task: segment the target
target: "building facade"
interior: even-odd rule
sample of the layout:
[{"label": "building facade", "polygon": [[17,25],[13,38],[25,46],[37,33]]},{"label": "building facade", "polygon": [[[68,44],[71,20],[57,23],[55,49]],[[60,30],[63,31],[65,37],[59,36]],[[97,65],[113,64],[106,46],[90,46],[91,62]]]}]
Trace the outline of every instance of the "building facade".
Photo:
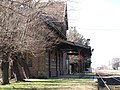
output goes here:
[{"label": "building facade", "polygon": [[[19,10],[15,12],[8,8],[6,8],[8,12],[6,16],[11,16],[7,18],[9,20],[4,20],[0,17],[1,20],[6,22],[1,22],[6,24],[7,29],[3,27],[4,28],[0,28],[0,40],[1,46],[5,44],[14,46],[15,51],[16,50],[20,50],[22,52],[30,70],[31,76],[33,78],[47,78],[56,77],[60,75],[69,74],[69,60],[67,52],[72,51],[74,51],[78,53],[80,51],[82,56],[84,57],[92,55],[91,54],[91,48],[82,45],[78,45],[73,42],[71,42],[67,41],[66,34],[67,29],[68,31],[68,25],[67,10],[67,6],[66,2],[57,2],[41,3],[41,2],[36,5],[36,8],[30,8],[18,5],[18,6],[15,4],[17,7],[15,7],[16,11],[18,7]],[[16,13],[19,11],[21,13]],[[5,14],[0,14],[3,15]]]}]

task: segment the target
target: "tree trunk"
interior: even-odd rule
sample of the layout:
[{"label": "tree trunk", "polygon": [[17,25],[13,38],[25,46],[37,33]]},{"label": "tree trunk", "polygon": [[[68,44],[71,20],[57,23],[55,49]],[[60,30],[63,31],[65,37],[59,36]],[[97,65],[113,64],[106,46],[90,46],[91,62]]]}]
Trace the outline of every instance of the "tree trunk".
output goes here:
[{"label": "tree trunk", "polygon": [[27,79],[31,78],[31,74],[28,66],[26,61],[22,58],[23,59],[19,59],[18,62],[21,66],[22,68],[23,66],[24,74],[26,75],[24,75]]},{"label": "tree trunk", "polygon": [[31,74],[29,69],[27,65],[24,65],[23,69],[25,73],[26,78],[29,78],[27,79],[31,78]]},{"label": "tree trunk", "polygon": [[[22,69],[25,71],[23,73],[25,78],[30,78],[31,76],[31,74],[28,66],[27,63],[24,58],[21,52],[16,52],[12,54],[11,57],[13,60],[13,70],[16,75],[17,82],[18,81],[24,81],[22,75],[21,74],[18,66],[22,67]],[[18,65],[18,64],[19,64],[20,65]]]},{"label": "tree trunk", "polygon": [[15,74],[16,79],[17,83],[19,81],[24,81],[20,73],[20,72],[17,61],[15,59],[13,62],[13,71]]},{"label": "tree trunk", "polygon": [[2,71],[2,85],[9,84],[9,63],[8,56],[5,52],[2,57],[1,69]]}]

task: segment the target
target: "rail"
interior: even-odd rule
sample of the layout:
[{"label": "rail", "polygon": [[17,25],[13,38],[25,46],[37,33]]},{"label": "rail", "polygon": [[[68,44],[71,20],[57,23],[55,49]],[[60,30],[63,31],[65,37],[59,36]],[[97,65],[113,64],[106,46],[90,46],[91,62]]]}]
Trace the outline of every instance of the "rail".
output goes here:
[{"label": "rail", "polygon": [[111,90],[107,84],[106,85],[106,81],[104,81],[102,77],[97,73],[97,74],[101,80],[104,84],[107,89],[110,90]]},{"label": "rail", "polygon": [[120,80],[115,78],[112,78],[115,80],[119,82],[120,84]]}]

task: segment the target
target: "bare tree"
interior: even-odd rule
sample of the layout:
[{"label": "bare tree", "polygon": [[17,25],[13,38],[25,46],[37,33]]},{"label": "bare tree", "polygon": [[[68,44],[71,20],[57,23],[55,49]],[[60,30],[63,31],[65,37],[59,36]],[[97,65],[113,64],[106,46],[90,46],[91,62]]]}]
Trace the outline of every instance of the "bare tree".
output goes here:
[{"label": "bare tree", "polygon": [[86,45],[84,44],[88,41],[82,36],[84,35],[79,34],[76,29],[76,27],[71,27],[67,35],[67,40],[70,41],[75,42],[82,45]]},{"label": "bare tree", "polygon": [[113,58],[112,61],[111,65],[112,63],[112,67],[114,70],[118,70],[118,69],[120,62],[120,58]]},{"label": "bare tree", "polygon": [[[39,48],[35,46],[38,45],[42,48],[46,47],[49,38],[47,37],[50,36],[52,37],[55,36],[50,33],[52,32],[48,32],[44,30],[44,28],[43,21],[41,21],[41,17],[44,12],[44,8],[51,3],[49,1],[42,5],[40,5],[41,0],[1,0],[0,3],[0,52],[2,61],[1,66],[2,74],[3,84],[8,84],[9,82],[8,75],[9,77],[9,67],[10,57],[13,63],[14,73],[16,73],[17,81],[19,81],[23,80],[19,73],[18,66],[22,61],[22,65],[21,65],[24,69],[25,72],[29,73],[29,75],[25,75],[29,78],[30,77],[30,73],[28,67],[23,67],[27,65],[27,64],[24,59],[25,59],[23,54],[22,51],[31,49],[32,53],[33,52]],[[43,36],[43,38],[39,37],[42,36]],[[42,51],[41,49],[41,53],[42,55]],[[34,30],[34,33],[30,33],[33,32]],[[42,45],[41,43],[42,41]]]}]

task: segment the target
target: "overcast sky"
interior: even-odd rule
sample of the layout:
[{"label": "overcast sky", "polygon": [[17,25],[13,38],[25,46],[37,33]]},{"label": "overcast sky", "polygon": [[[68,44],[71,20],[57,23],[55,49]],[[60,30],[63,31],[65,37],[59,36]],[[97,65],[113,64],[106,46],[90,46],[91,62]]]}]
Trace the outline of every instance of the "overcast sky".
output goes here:
[{"label": "overcast sky", "polygon": [[92,56],[92,65],[93,67],[97,67],[103,65],[108,65],[110,59],[111,60],[112,58],[119,57],[120,59],[120,0],[71,0],[74,2],[68,2],[69,20],[69,26],[76,26],[79,33],[83,35],[85,38],[89,38],[91,39],[91,43],[90,41],[92,48],[94,48],[95,49]]}]

